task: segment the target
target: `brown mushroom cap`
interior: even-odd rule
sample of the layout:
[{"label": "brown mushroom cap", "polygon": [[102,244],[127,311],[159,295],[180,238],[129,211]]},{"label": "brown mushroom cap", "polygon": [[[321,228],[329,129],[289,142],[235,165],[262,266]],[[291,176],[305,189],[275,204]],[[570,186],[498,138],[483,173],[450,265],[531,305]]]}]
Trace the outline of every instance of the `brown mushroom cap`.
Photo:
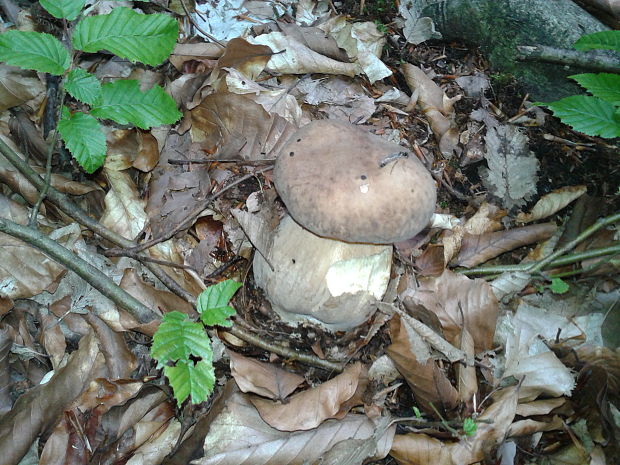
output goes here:
[{"label": "brown mushroom cap", "polygon": [[274,176],[276,188],[293,218],[300,224],[317,235],[352,242],[375,243],[393,243],[413,237],[427,225],[435,208],[437,190],[430,174],[418,159],[402,146],[385,141],[379,137],[348,123],[332,120],[321,120],[312,122],[298,130],[285,144],[276,161]]}]

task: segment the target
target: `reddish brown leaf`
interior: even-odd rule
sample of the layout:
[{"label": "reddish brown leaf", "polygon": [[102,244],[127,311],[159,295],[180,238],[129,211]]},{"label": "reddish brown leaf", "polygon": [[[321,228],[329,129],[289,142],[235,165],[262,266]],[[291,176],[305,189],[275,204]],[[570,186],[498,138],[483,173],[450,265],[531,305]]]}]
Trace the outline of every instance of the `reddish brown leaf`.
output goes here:
[{"label": "reddish brown leaf", "polygon": [[352,398],[358,389],[361,377],[366,380],[363,367],[359,362],[347,368],[344,372],[332,379],[316,387],[292,396],[286,404],[270,401],[256,397],[250,397],[251,402],[259,412],[262,419],[274,428],[283,431],[309,430],[315,428],[327,419],[345,416],[346,412],[342,412],[343,405]]},{"label": "reddish brown leaf", "polygon": [[476,353],[491,349],[499,307],[497,299],[488,283],[481,279],[470,279],[447,270],[440,277],[421,279],[419,289],[411,296],[414,302],[422,305],[437,315],[441,323],[446,339],[455,346],[460,346],[460,340],[461,328],[466,327],[474,341]]},{"label": "reddish brown leaf", "polygon": [[283,400],[299,387],[305,381],[304,377],[291,373],[280,368],[273,364],[261,362],[257,360],[243,356],[231,351],[227,351],[230,358],[230,363],[231,373],[242,392],[250,392],[275,400]]},{"label": "reddish brown leaf", "polygon": [[433,412],[430,403],[445,410],[450,410],[458,404],[459,396],[458,392],[451,384],[445,373],[440,369],[435,361],[430,358],[423,360],[416,345],[422,339],[396,315],[390,322],[390,332],[392,343],[387,349],[387,353],[409,385],[414,393],[416,401],[425,412]]},{"label": "reddish brown leaf", "polygon": [[544,223],[507,230],[476,235],[465,234],[461,243],[461,248],[459,254],[452,264],[456,266],[472,267],[498,256],[502,254],[520,247],[548,239],[556,229],[555,223]]}]

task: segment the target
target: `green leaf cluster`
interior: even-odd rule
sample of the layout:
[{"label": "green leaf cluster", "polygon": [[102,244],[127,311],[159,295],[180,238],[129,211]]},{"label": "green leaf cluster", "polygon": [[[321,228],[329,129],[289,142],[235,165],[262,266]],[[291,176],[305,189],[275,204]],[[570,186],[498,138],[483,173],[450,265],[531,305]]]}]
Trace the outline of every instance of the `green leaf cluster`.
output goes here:
[{"label": "green leaf cluster", "polygon": [[[119,80],[102,85],[95,76],[80,68],[72,68],[71,54],[77,50],[90,53],[106,50],[131,61],[156,66],[164,62],[174,48],[178,32],[178,25],[175,19],[165,14],[140,14],[127,7],[118,7],[109,14],[83,18],[75,25],[69,49],[64,46],[60,40],[49,34],[30,31],[10,31],[0,34],[0,60],[10,65],[46,73],[63,76],[64,89],[76,100],[92,107],[89,112],[78,111],[72,114],[66,107],[57,128],[65,145],[85,171],[92,173],[104,164],[106,153],[106,142],[102,127],[97,119],[108,119],[123,125],[132,125],[144,129],[176,122],[181,116],[173,99],[158,85],[143,92],[135,80]],[[76,20],[84,7],[86,0],[40,0],[41,5],[53,16],[71,21]]]},{"label": "green leaf cluster", "polygon": [[151,350],[151,356],[158,361],[158,367],[163,369],[173,390],[174,396],[179,405],[189,397],[192,403],[199,403],[207,400],[213,390],[215,379],[211,342],[204,326],[232,326],[229,318],[235,314],[235,310],[229,305],[229,301],[242,285],[230,279],[204,289],[197,299],[197,307],[202,323],[191,321],[186,314],[176,311],[165,314],[159,327],[154,335]]},{"label": "green leaf cluster", "polygon": [[[609,138],[620,137],[620,75],[608,73],[586,73],[570,76],[592,95],[580,95],[567,97],[558,101],[544,104],[558,117],[566,124],[578,131],[588,135]],[[603,31],[582,36],[574,45],[577,50],[605,49],[620,52],[620,31]]]}]

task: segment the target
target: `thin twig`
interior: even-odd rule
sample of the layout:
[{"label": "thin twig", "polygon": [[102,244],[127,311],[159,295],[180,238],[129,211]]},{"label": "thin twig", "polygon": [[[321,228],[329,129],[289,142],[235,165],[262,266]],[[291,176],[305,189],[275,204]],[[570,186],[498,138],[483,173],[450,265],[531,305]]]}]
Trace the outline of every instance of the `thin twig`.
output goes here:
[{"label": "thin twig", "polygon": [[159,318],[159,315],[122,289],[100,270],[56,242],[35,229],[20,225],[5,218],[0,217],[0,231],[27,242],[45,253],[59,263],[73,271],[120,307],[124,309],[137,319],[141,323],[147,323]]},{"label": "thin twig", "polygon": [[313,355],[300,353],[292,349],[270,343],[263,340],[239,326],[234,326],[223,330],[251,344],[264,350],[272,352],[283,357],[309,365],[315,366],[327,370],[340,373],[344,370],[343,364],[323,360]]},{"label": "thin twig", "polygon": [[[52,164],[52,159],[58,140],[58,130],[56,130],[52,136],[52,139],[48,146],[47,152],[46,167],[44,182],[43,188],[39,190],[39,195],[33,206],[28,224],[29,227],[37,229],[37,217],[40,206],[45,199],[49,190],[51,184]],[[58,93],[58,106],[55,119],[56,123],[60,120],[61,113],[65,96],[64,84],[61,82],[60,90]]]},{"label": "thin twig", "polygon": [[464,362],[471,366],[473,365],[473,360],[468,360],[467,354],[461,350],[455,347],[439,335],[429,327],[411,316],[399,308],[395,305],[378,302],[377,304],[380,310],[386,312],[392,312],[396,313],[410,326],[427,342],[434,348],[447,357],[450,362]]},{"label": "thin twig", "polygon": [[196,29],[207,38],[221,46],[223,49],[226,46],[216,38],[207,32],[202,29],[196,22],[189,11],[183,0],[180,0],[183,9],[185,13],[189,20]]},{"label": "thin twig", "polygon": [[246,160],[222,159],[218,158],[214,159],[169,159],[167,163],[174,165],[201,164],[206,164],[214,162],[227,163],[231,163],[241,165],[254,166],[267,165],[265,164],[271,165],[275,164],[275,160],[273,159]]}]

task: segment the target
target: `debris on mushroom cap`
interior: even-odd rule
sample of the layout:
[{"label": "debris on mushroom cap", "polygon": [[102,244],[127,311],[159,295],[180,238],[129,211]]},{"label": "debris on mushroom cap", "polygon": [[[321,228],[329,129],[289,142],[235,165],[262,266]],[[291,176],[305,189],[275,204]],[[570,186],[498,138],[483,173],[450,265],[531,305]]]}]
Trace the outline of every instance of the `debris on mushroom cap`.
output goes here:
[{"label": "debris on mushroom cap", "polygon": [[418,159],[402,146],[385,141],[379,137],[351,124],[334,120],[322,120],[312,122],[298,130],[282,148],[275,165],[274,179],[277,190],[293,218],[303,226],[318,235],[350,242],[377,243],[389,244],[410,238],[426,227],[435,208],[436,198],[436,188],[430,174]]},{"label": "debris on mushroom cap", "polygon": [[[392,246],[368,244],[352,244],[317,236],[301,227],[289,216],[285,216],[272,236],[273,240],[266,260],[260,252],[255,255],[253,267],[256,284],[263,289],[274,310],[286,321],[292,323],[307,321],[318,324],[330,330],[349,330],[365,322],[376,310],[375,302],[383,297],[389,283],[392,254]],[[250,229],[248,213],[234,215],[246,230]]]}]

